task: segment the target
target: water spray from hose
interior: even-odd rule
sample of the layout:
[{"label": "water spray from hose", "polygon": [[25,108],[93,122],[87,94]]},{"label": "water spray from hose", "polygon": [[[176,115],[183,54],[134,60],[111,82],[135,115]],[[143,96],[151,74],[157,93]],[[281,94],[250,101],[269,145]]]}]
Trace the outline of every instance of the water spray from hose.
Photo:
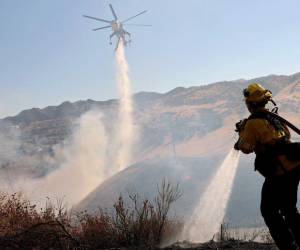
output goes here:
[{"label": "water spray from hose", "polygon": [[225,216],[227,206],[230,196],[232,190],[233,184],[239,161],[240,153],[232,149],[229,153],[220,167],[215,174],[201,198],[192,215],[185,225],[181,237],[182,240],[187,240],[193,242],[199,242],[199,243],[208,241],[212,239],[216,233],[218,233]]}]

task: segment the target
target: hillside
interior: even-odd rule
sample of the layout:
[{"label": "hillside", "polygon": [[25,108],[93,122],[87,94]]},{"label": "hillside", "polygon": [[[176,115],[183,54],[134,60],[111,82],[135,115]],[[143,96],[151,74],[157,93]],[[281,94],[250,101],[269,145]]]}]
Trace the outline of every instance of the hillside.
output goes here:
[{"label": "hillside", "polygon": [[[190,213],[198,200],[199,196],[210,177],[221,162],[235,141],[234,123],[248,114],[242,100],[241,91],[251,82],[256,81],[271,89],[284,115],[300,126],[300,116],[298,112],[300,104],[300,73],[289,76],[281,76],[273,75],[251,80],[226,81],[207,85],[184,88],[180,87],[163,94],[143,92],[135,95],[135,121],[139,128],[139,143],[135,149],[132,166],[109,179],[103,183],[95,190],[78,206],[82,209],[87,209],[91,211],[98,206],[109,207],[114,199],[122,192],[135,191],[140,192],[144,195],[151,195],[164,176],[181,184],[184,194],[174,212],[181,217]],[[23,111],[16,116],[1,120],[2,141],[12,141],[12,138],[18,137],[17,143],[6,144],[5,149],[0,150],[0,160],[2,177],[9,171],[15,175],[27,175],[36,178],[46,175],[54,169],[58,167],[57,163],[46,160],[49,155],[51,156],[56,146],[64,142],[71,134],[78,118],[89,110],[100,110],[107,129],[111,131],[117,114],[118,100],[100,101],[87,100],[73,103],[65,102],[58,106],[53,106],[42,109],[35,108]],[[228,218],[236,225],[246,225],[259,224],[254,220],[260,220],[258,207],[261,179],[258,175],[252,171],[252,157],[243,157],[241,162],[229,207]],[[16,149],[19,153],[13,157],[6,157],[8,151],[15,152]]]},{"label": "hillside", "polygon": [[[201,137],[223,127],[229,119],[230,116],[240,117],[245,113],[245,108],[242,102],[241,91],[249,82],[258,81],[268,88],[270,88],[275,95],[281,90],[288,86],[290,86],[283,95],[283,102],[279,104],[285,109],[290,109],[292,106],[295,112],[297,106],[297,96],[289,100],[291,92],[300,92],[293,86],[300,81],[300,73],[289,76],[277,76],[273,75],[247,81],[243,80],[223,82],[196,87],[184,88],[180,87],[172,90],[164,94],[143,92],[134,95],[136,112],[135,113],[136,121],[142,128],[142,139],[143,151],[148,151],[150,147],[161,145],[162,137],[167,141],[172,134],[174,141],[179,142],[189,140],[194,137]],[[68,135],[72,121],[87,111],[93,109],[97,109],[104,113],[107,120],[115,117],[117,110],[117,100],[101,101],[86,100],[73,103],[65,102],[58,106],[50,106],[43,109],[35,108],[20,112],[17,116],[4,118],[1,122],[20,127],[22,134],[28,141],[32,140],[32,136],[36,138],[36,144],[45,145],[52,145],[63,141]],[[153,135],[151,140],[146,135],[150,133]]]}]

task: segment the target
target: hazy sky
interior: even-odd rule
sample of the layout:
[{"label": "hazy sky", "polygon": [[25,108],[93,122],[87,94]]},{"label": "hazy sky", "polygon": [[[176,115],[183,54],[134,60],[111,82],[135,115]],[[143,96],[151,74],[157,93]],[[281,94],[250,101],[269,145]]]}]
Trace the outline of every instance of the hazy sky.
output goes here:
[{"label": "hazy sky", "polygon": [[13,115],[24,109],[57,105],[66,100],[74,101],[84,99],[104,100],[116,97],[115,78],[114,72],[115,68],[113,47],[108,42],[109,30],[94,32],[90,29],[101,27],[103,23],[83,18],[82,14],[108,19],[112,18],[108,5],[112,3],[121,20],[146,9],[147,13],[135,19],[131,23],[153,24],[153,27],[126,27],[132,34],[133,41],[127,52],[135,92],[142,91],[152,91],[165,92],[177,86],[188,86],[204,84],[222,80],[231,80],[239,78],[248,78],[271,74],[290,74],[300,71],[300,14],[299,16],[300,0],[117,0],[0,0],[0,116]]}]

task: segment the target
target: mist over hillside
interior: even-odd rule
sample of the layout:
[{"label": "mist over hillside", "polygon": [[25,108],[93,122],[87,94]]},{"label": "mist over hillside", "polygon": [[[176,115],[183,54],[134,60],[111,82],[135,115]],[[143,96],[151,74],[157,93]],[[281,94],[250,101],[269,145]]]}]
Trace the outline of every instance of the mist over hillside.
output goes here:
[{"label": "mist over hillside", "polygon": [[[155,191],[157,184],[165,177],[175,182],[179,182],[182,188],[183,196],[178,202],[173,212],[179,216],[188,216],[197,202],[201,193],[209,179],[232,147],[236,139],[234,124],[240,119],[247,116],[247,111],[243,102],[242,91],[249,83],[255,81],[272,90],[282,114],[299,126],[300,122],[299,108],[300,104],[300,73],[289,76],[280,76],[274,75],[248,80],[227,81],[201,86],[187,88],[179,87],[165,93],[142,92],[134,95],[134,103],[135,107],[134,120],[139,129],[139,141],[134,150],[134,158],[128,168],[102,183],[77,206],[82,209],[94,210],[98,206],[109,207],[120,193],[139,192],[146,196],[151,196]],[[61,167],[57,154],[59,148],[66,144],[78,126],[77,120],[83,115],[92,110],[101,112],[103,124],[108,133],[112,133],[117,118],[118,106],[118,100],[100,101],[87,100],[72,103],[65,102],[58,106],[50,106],[43,109],[36,108],[22,111],[18,116],[4,118],[0,122],[0,177],[10,181],[10,187],[14,187],[14,179],[25,176],[38,180]],[[262,179],[258,174],[253,172],[253,157],[245,156],[241,161],[228,210],[228,218],[234,225],[249,226],[260,223],[260,219],[258,206]]]}]

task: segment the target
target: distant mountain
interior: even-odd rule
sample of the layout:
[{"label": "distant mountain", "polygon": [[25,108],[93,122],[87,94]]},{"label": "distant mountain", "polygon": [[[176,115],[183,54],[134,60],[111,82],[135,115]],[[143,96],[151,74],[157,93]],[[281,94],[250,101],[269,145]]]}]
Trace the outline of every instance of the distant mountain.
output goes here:
[{"label": "distant mountain", "polygon": [[[83,201],[78,207],[93,211],[99,205],[105,207],[109,206],[119,193],[134,190],[139,191],[146,195],[152,195],[155,191],[156,185],[164,177],[180,182],[184,195],[175,210],[181,216],[186,216],[191,212],[208,180],[229,151],[235,140],[234,124],[243,117],[247,116],[247,111],[243,102],[242,91],[250,82],[259,82],[272,91],[283,115],[300,125],[300,73],[289,76],[282,76],[274,75],[248,80],[225,81],[207,85],[186,88],[178,87],[166,93],[141,92],[134,95],[135,107],[134,118],[140,129],[140,142],[134,153],[133,165],[114,176],[102,184]],[[41,154],[51,154],[53,147],[68,138],[75,120],[89,110],[96,109],[102,112],[106,126],[109,130],[117,115],[118,101],[114,100],[100,102],[91,100],[74,102],[65,102],[58,106],[53,106],[42,109],[37,108],[23,111],[16,116],[4,118],[0,122],[2,131],[8,127],[14,127],[20,135],[23,147],[27,152],[27,157],[34,157]],[[228,215],[235,225],[251,225],[255,219],[260,220],[258,206],[262,179],[252,171],[252,157],[242,157],[235,185],[229,207]],[[51,171],[51,167],[46,165],[39,167],[40,161],[37,162],[34,168],[30,168],[30,159],[27,168],[38,176]],[[21,162],[15,163],[10,166],[20,169]]]},{"label": "distant mountain", "polygon": [[[134,95],[136,111],[135,115],[138,123],[141,124],[143,129],[146,134],[150,131],[155,133],[161,142],[161,135],[168,136],[170,133],[170,126],[175,130],[174,139],[180,141],[185,140],[195,135],[202,136],[223,126],[224,123],[229,115],[234,115],[238,116],[244,114],[245,108],[242,102],[241,91],[250,82],[256,81],[271,89],[275,95],[281,90],[289,86],[291,91],[295,90],[294,85],[300,81],[300,73],[289,76],[279,76],[273,75],[246,81],[242,80],[215,83],[203,86],[186,88],[180,87],[172,90],[164,94],[143,92]],[[58,140],[63,140],[67,134],[69,122],[77,118],[88,110],[94,109],[98,109],[111,118],[116,115],[118,102],[117,100],[101,101],[86,100],[73,103],[69,102],[65,102],[58,106],[50,106],[43,109],[35,108],[29,110],[25,110],[13,117],[8,117],[0,121],[13,125],[19,126],[22,130],[35,135],[40,133],[34,129],[43,129],[43,131],[39,136],[42,140],[46,134],[55,134],[55,132],[47,133],[47,129],[53,130],[53,121],[66,132],[58,132]],[[292,104],[290,100],[287,104],[283,103],[283,107],[290,108]],[[287,92],[284,96],[289,97],[291,92]],[[147,137],[145,141],[147,148]]]}]

